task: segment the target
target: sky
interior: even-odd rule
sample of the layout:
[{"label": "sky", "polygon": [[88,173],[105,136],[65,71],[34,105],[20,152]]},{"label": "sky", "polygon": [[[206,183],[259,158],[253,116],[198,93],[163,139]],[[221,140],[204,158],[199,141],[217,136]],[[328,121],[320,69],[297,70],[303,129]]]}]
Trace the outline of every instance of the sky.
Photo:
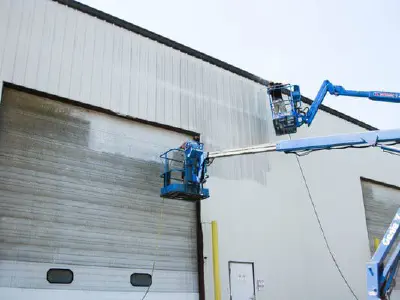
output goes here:
[{"label": "sky", "polygon": [[[348,89],[369,91],[376,90],[400,92],[400,17],[400,0],[330,0],[205,0],[201,1],[185,0],[78,0],[81,2],[181,43],[243,69],[267,80],[298,84],[304,96],[314,99],[323,81],[327,79],[336,85],[341,85]],[[396,104],[372,101],[366,98],[333,97],[329,95],[324,99],[324,104],[381,129],[400,128],[400,104]]]}]

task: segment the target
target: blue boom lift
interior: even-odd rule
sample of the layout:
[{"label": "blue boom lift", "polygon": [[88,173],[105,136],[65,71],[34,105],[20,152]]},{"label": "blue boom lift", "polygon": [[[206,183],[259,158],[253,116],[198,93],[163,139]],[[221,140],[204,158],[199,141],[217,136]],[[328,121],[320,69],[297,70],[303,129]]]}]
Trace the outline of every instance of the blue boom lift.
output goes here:
[{"label": "blue boom lift", "polygon": [[[284,140],[277,143],[264,144],[241,148],[210,152],[204,151],[204,145],[199,141],[189,141],[180,147],[171,149],[161,155],[164,162],[164,171],[161,176],[164,180],[164,184],[161,190],[161,197],[168,198],[194,201],[206,199],[210,196],[209,191],[204,185],[208,177],[207,168],[215,158],[253,154],[267,152],[301,153],[322,150],[352,148],[379,147],[384,151],[400,155],[400,149],[392,147],[387,143],[392,145],[400,143],[400,129],[393,130],[380,130],[351,134],[345,134],[321,137],[306,138],[294,140]],[[336,86],[325,79],[313,103],[307,108],[302,108],[302,98],[299,85],[279,84],[271,84],[267,90],[271,108],[273,122],[276,135],[296,133],[298,128],[305,124],[311,125],[327,93],[338,96],[363,97],[371,100],[395,103],[400,103],[400,93],[376,91],[371,92],[347,90],[341,86]],[[400,207],[371,260],[367,265],[367,290],[368,299],[389,299],[397,272],[400,255],[400,244],[399,242],[390,258],[386,259],[394,244],[400,230]],[[170,166],[175,163],[179,166],[175,168]]]},{"label": "blue boom lift", "polygon": [[400,103],[400,93],[376,91],[361,91],[347,90],[343,87],[338,85],[334,85],[326,79],[322,84],[316,97],[311,106],[303,109],[299,85],[284,85],[271,83],[267,93],[269,94],[273,122],[276,134],[277,136],[296,132],[298,127],[302,126],[304,124],[311,125],[314,118],[327,93],[337,96],[346,96],[367,98],[374,101],[380,101],[396,103]]}]

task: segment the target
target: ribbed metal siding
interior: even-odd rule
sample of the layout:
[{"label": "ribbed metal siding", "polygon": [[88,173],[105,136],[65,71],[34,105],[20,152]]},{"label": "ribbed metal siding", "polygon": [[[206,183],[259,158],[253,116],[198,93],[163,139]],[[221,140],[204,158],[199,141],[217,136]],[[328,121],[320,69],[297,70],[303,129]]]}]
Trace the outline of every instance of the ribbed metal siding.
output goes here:
[{"label": "ribbed metal siding", "polygon": [[[368,233],[371,255],[375,252],[374,243],[375,238],[381,240],[394,217],[397,210],[400,206],[400,189],[390,187],[365,180],[362,180],[362,188]],[[389,253],[388,257],[390,257],[394,250],[395,246]],[[398,274],[396,281],[400,282],[400,274]],[[394,289],[400,290],[398,284]]]},{"label": "ribbed metal siding", "polygon": [[159,196],[160,181],[159,176],[161,168],[158,158],[159,153],[168,143],[182,141],[186,136],[61,103],[5,88],[0,108],[0,217],[0,287],[55,288],[46,282],[46,272],[48,268],[61,266],[71,268],[75,273],[75,282],[62,288],[129,291],[144,290],[130,286],[129,277],[132,272],[150,272],[155,261],[154,285],[151,291],[196,293],[198,289],[197,270],[196,207],[194,203],[170,200],[162,200]]},{"label": "ribbed metal siding", "polygon": [[[201,133],[208,149],[212,150],[268,142],[272,130],[269,126],[267,101],[264,86],[161,44],[154,41],[49,0],[0,0],[0,76],[3,80],[53,94],[112,110],[118,113],[174,126]],[[268,170],[268,159],[265,154],[240,158],[234,158],[228,162],[222,161],[212,166],[214,176],[234,178],[252,178],[264,183],[264,172]]]}]

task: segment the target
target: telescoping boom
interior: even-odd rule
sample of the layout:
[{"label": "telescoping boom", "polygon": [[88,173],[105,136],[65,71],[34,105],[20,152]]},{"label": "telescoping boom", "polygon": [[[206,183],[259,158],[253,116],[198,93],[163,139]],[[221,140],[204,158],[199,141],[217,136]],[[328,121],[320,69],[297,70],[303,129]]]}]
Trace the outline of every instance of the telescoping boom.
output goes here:
[{"label": "telescoping boom", "polygon": [[296,132],[298,127],[300,127],[305,124],[309,126],[311,125],[323,101],[328,93],[335,96],[341,96],[367,98],[373,101],[377,101],[393,103],[400,103],[400,93],[395,92],[375,91],[360,91],[348,90],[339,85],[334,85],[328,80],[324,80],[312,104],[308,107],[304,108],[302,104],[302,97],[300,93],[300,89],[298,85],[292,85],[288,84],[284,85],[271,83],[268,92],[272,114],[272,119],[276,135],[282,135]]},{"label": "telescoping boom", "polygon": [[349,148],[379,147],[383,150],[400,153],[399,149],[393,147],[385,146],[387,143],[396,144],[400,142],[400,132],[399,128],[394,130],[381,130],[350,134],[345,134],[292,140],[284,140],[277,143],[264,144],[241,148],[210,152],[205,154],[208,159],[212,159],[216,158],[268,152],[300,153],[304,151],[308,152],[310,151]]}]

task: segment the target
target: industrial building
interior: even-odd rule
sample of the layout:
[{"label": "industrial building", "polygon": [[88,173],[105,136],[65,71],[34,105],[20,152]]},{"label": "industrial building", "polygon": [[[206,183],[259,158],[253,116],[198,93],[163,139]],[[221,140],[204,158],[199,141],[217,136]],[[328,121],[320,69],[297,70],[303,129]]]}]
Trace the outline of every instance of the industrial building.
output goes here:
[{"label": "industrial building", "polygon": [[[200,202],[181,201],[160,198],[159,193],[162,182],[160,154],[199,134],[209,151],[277,141],[283,138],[275,136],[266,95],[266,80],[149,31],[72,0],[0,0],[0,299],[118,300],[203,299],[214,299],[215,281],[221,288],[222,299],[358,299],[366,299],[365,265],[374,249],[375,240],[383,235],[400,204],[399,158],[374,148],[320,151],[299,158],[292,154],[271,153],[219,159],[210,166],[208,185],[212,197]],[[311,127],[300,129],[295,138],[374,130],[373,127],[324,106]],[[214,278],[211,221],[218,223],[219,278]],[[392,300],[400,296],[395,290]]]}]

